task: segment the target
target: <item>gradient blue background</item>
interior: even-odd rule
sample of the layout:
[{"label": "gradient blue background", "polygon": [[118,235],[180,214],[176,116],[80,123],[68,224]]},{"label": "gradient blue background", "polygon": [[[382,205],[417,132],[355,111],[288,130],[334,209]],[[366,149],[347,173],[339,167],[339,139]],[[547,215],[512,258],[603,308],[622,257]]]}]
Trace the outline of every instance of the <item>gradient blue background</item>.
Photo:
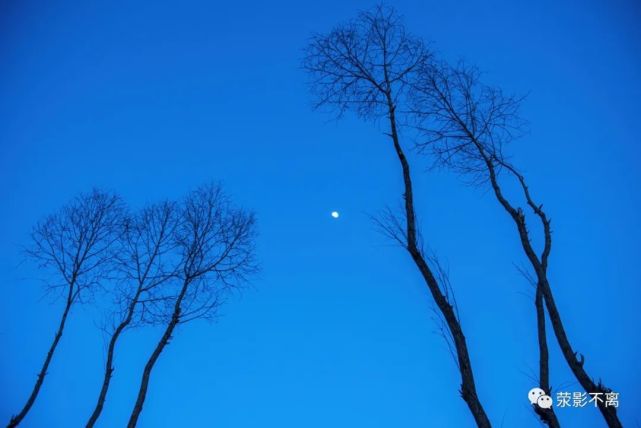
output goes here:
[{"label": "gradient blue background", "polygon": [[[166,197],[177,197],[201,183],[220,179],[239,203],[256,211],[260,225],[259,256],[264,270],[247,289],[231,298],[215,324],[197,322],[183,327],[158,361],[140,427],[471,427],[474,423],[458,393],[459,375],[433,320],[432,302],[407,255],[375,230],[368,216],[401,200],[399,169],[382,124],[362,123],[350,116],[338,122],[311,110],[300,61],[307,38],[355,15],[372,2],[108,2],[3,1],[0,8],[0,412],[2,424],[24,404],[51,340],[62,307],[43,296],[40,273],[20,261],[32,224],[76,194],[97,185],[120,192],[135,207]],[[641,92],[641,7],[634,1],[401,1],[394,3],[413,32],[434,42],[433,48],[452,60],[463,56],[487,71],[487,79],[517,93],[530,93],[523,110],[532,132],[513,147],[516,162],[527,172],[534,194],[544,203],[554,222],[551,282],[574,347],[586,355],[586,368],[621,394],[620,416],[628,428],[641,425],[641,301],[639,261],[641,184],[639,121]],[[426,161],[413,156],[418,211],[426,240],[449,267],[470,349],[481,399],[496,427],[538,427],[538,422],[525,397],[535,383],[537,360],[532,290],[513,265],[525,263],[511,222],[487,191],[465,187],[456,177],[442,172],[425,173]],[[104,340],[95,326],[97,313],[87,306],[74,309],[39,398],[23,427],[73,427],[83,425],[93,408],[102,376]],[[131,410],[143,365],[160,331],[144,329],[127,332],[117,353],[115,377],[99,427],[123,427]],[[551,336],[552,382],[556,390],[580,391]],[[596,409],[559,409],[563,427],[604,427]],[[343,214],[337,221],[328,215],[334,208]]]}]

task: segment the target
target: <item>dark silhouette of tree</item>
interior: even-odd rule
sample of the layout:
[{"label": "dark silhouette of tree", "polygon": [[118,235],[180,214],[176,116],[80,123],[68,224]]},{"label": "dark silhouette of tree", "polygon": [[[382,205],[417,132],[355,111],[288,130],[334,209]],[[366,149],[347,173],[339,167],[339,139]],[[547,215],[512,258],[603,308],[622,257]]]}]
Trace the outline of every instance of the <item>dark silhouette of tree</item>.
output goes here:
[{"label": "dark silhouette of tree", "polygon": [[[419,119],[419,127],[427,140],[418,146],[430,150],[439,163],[453,169],[478,184],[489,183],[497,201],[514,222],[522,248],[534,272],[536,287],[535,301],[540,357],[540,387],[550,393],[548,359],[543,301],[547,310],[552,327],[563,355],[575,377],[587,392],[604,394],[612,392],[600,382],[595,382],[587,373],[584,367],[584,357],[573,350],[566,332],[548,280],[548,265],[552,242],[551,222],[542,205],[533,198],[524,176],[504,155],[504,147],[522,132],[523,122],[517,114],[521,99],[505,95],[498,89],[482,84],[477,70],[462,63],[452,67],[445,63],[433,63],[423,66],[420,75],[412,89],[413,111]],[[524,202],[540,224],[543,237],[543,247],[538,253],[530,239],[531,233],[524,209],[504,192],[502,178],[515,180]],[[599,409],[609,427],[614,428],[622,427],[614,408],[599,401]],[[548,426],[558,426],[558,422],[551,409],[546,411],[534,405],[535,411]]]},{"label": "dark silhouette of tree", "polygon": [[254,258],[255,219],[253,215],[233,206],[231,202],[218,185],[206,185],[188,195],[181,206],[179,223],[174,234],[175,241],[179,255],[179,261],[173,294],[165,294],[160,307],[165,309],[161,312],[161,318],[165,318],[165,330],[145,365],[137,398],[128,423],[129,428],[135,427],[143,408],[153,367],[172,337],[178,325],[197,319],[214,317],[226,291],[245,282],[248,275],[256,271],[257,267]]},{"label": "dark silhouette of tree", "polygon": [[326,35],[314,35],[307,48],[303,66],[311,77],[311,89],[316,99],[316,107],[329,106],[340,115],[350,109],[363,119],[385,119],[389,126],[389,136],[401,167],[404,187],[404,206],[402,219],[389,212],[389,217],[379,222],[385,230],[401,243],[408,252],[423,278],[431,294],[451,336],[461,377],[461,394],[479,427],[491,427],[490,422],[478,397],[466,341],[455,306],[450,299],[446,284],[440,283],[429,258],[425,256],[419,241],[419,234],[414,205],[414,196],[409,162],[400,141],[398,113],[405,105],[408,90],[420,69],[429,62],[431,56],[421,40],[408,35],[399,17],[391,8],[380,6],[371,11],[361,13],[358,18],[344,25],[340,25]]},{"label": "dark silhouette of tree", "polygon": [[125,330],[138,324],[151,324],[159,322],[157,314],[162,312],[163,304],[172,297],[165,295],[166,291],[163,286],[176,276],[177,258],[175,254],[176,247],[175,236],[179,219],[176,204],[168,201],[145,208],[135,215],[127,219],[116,257],[116,269],[121,275],[120,287],[114,287],[117,307],[113,317],[115,321],[108,345],[103,383],[93,412],[86,425],[89,428],[94,426],[102,411],[114,369],[113,363],[116,346],[121,335]]},{"label": "dark silhouette of tree", "polygon": [[123,207],[119,196],[95,190],[78,196],[58,212],[49,216],[34,227],[32,234],[33,245],[28,251],[29,255],[38,262],[40,267],[52,271],[56,276],[55,282],[51,282],[47,291],[64,297],[65,304],[58,327],[32,391],[21,411],[10,419],[8,427],[17,427],[30,410],[40,391],[55,351],[63,334],[69,313],[75,304],[83,303],[92,296],[108,273],[108,267],[113,259],[113,249],[121,231]]}]

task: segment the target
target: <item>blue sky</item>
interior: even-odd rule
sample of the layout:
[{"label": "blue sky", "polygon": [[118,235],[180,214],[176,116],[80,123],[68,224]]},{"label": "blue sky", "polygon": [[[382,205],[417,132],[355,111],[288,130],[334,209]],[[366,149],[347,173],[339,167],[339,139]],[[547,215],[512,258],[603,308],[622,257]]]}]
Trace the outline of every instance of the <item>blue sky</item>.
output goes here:
[{"label": "blue sky", "polygon": [[[432,301],[407,255],[375,230],[368,216],[401,200],[401,175],[383,124],[361,122],[348,115],[339,122],[313,110],[299,61],[307,39],[373,5],[369,2],[140,2],[21,2],[0,5],[0,284],[0,420],[5,421],[24,404],[53,335],[62,306],[43,296],[40,273],[23,260],[20,248],[27,243],[31,225],[78,193],[97,185],[120,192],[134,208],[164,198],[177,198],[203,182],[220,179],[239,204],[256,211],[260,232],[258,251],[263,270],[250,286],[232,297],[215,323],[198,322],[183,326],[156,365],[140,427],[472,427],[473,421],[458,393],[458,373],[433,320]],[[641,93],[641,7],[633,1],[516,2],[497,0],[486,2],[393,1],[411,31],[433,42],[432,48],[449,59],[465,58],[486,71],[486,78],[512,92],[529,94],[523,110],[531,132],[512,147],[515,161],[527,173],[532,191],[544,203],[553,220],[554,244],[551,259],[551,283],[574,347],[586,356],[586,368],[620,394],[620,415],[626,427],[641,424],[641,359],[639,271],[641,152],[638,129]],[[525,263],[511,222],[487,191],[467,187],[449,173],[427,170],[427,161],[412,155],[418,212],[426,241],[449,268],[470,349],[481,400],[496,427],[535,427],[539,424],[526,399],[537,368],[532,290],[513,265]],[[75,308],[39,398],[23,427],[80,427],[91,413],[101,382],[104,345],[92,307]],[[142,367],[160,331],[143,329],[126,332],[117,355],[115,376],[99,427],[123,426],[132,408]],[[580,391],[550,336],[552,386],[565,391]],[[604,427],[595,409],[559,409],[563,427]],[[341,211],[339,220],[331,219],[331,210]]]}]

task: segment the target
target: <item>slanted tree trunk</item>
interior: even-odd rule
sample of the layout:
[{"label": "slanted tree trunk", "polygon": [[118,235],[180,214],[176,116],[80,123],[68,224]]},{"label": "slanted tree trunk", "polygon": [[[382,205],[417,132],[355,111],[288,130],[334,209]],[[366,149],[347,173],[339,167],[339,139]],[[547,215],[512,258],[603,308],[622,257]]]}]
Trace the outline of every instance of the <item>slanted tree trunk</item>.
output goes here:
[{"label": "slanted tree trunk", "polygon": [[490,428],[491,424],[477,395],[472,367],[466,342],[461,326],[453,307],[440,289],[439,284],[418,246],[417,239],[413,193],[409,163],[400,144],[399,139],[395,114],[395,107],[388,91],[387,97],[389,113],[390,133],[396,153],[402,168],[404,187],[404,199],[407,235],[406,248],[424,279],[429,290],[445,320],[453,339],[456,351],[458,365],[461,377],[461,394],[472,414],[476,423],[479,428]]},{"label": "slanted tree trunk", "polygon": [[31,393],[27,401],[21,411],[16,415],[12,417],[6,428],[13,428],[18,426],[27,414],[34,403],[40,391],[49,366],[55,351],[63,333],[68,315],[73,302],[73,295],[74,289],[73,284],[70,287],[64,310],[57,330],[42,367],[37,377],[37,380]]},{"label": "slanted tree trunk", "polygon": [[[553,329],[563,356],[575,377],[587,393],[599,393],[604,395],[612,391],[600,383],[595,383],[584,369],[584,358],[574,351],[570,343],[552,293],[547,277],[548,258],[551,246],[551,240],[550,221],[542,210],[542,206],[537,206],[532,200],[527,186],[522,175],[508,165],[504,165],[517,177],[527,200],[528,204],[541,219],[544,229],[546,244],[540,259],[534,250],[530,241],[524,214],[521,209],[515,209],[504,197],[497,179],[494,166],[491,160],[487,160],[491,183],[498,200],[515,222],[523,249],[534,270],[537,277],[537,283],[544,300]],[[605,406],[605,400],[597,402],[598,408],[609,428],[623,428],[614,406]]]},{"label": "slanted tree trunk", "polygon": [[155,364],[164,349],[169,343],[175,328],[180,320],[182,302],[189,286],[189,281],[185,280],[184,284],[174,306],[174,311],[170,320],[162,336],[147,362],[144,368],[138,395],[127,426],[129,428],[135,428],[137,424],[140,415],[142,411],[147,392],[151,374]]},{"label": "slanted tree trunk", "polygon": [[108,348],[103,382],[99,396],[95,407],[89,420],[86,425],[87,428],[92,428],[98,419],[103,409],[112,376],[114,370],[113,361],[116,343],[122,333],[132,320],[136,304],[140,294],[140,289],[130,304],[128,308],[127,316],[116,328],[110,340]]},{"label": "slanted tree trunk", "polygon": [[[539,349],[539,387],[544,390],[548,396],[551,392],[549,378],[549,355],[546,334],[546,329],[545,312],[543,294],[540,286],[538,283],[536,289],[535,303],[537,323],[537,333]],[[534,410],[543,422],[551,428],[561,428],[553,408],[548,409],[544,409],[535,404],[533,404]]]},{"label": "slanted tree trunk", "polygon": [[408,96],[419,77],[418,72],[431,61],[432,55],[421,40],[411,36],[405,29],[401,19],[392,8],[380,5],[371,10],[363,12],[354,20],[335,28],[326,35],[315,35],[305,53],[304,68],[310,73],[312,91],[317,98],[316,107],[328,106],[333,108],[339,115],[350,109],[363,119],[385,119],[389,121],[389,135],[402,170],[404,193],[404,221],[399,220],[392,214],[390,218],[391,224],[378,223],[380,227],[406,249],[420,272],[444,320],[455,347],[457,364],[461,375],[461,395],[472,413],[478,427],[487,428],[491,425],[477,395],[468,349],[455,308],[449,301],[447,286],[435,276],[419,245],[410,168],[409,163],[399,140],[399,124],[397,120],[397,103],[404,111],[410,107]]},{"label": "slanted tree trunk", "polygon": [[[545,276],[542,282],[542,291],[552,326],[556,336],[563,355],[571,370],[585,391],[589,393],[602,393],[601,399],[605,399],[605,394],[612,391],[606,387],[600,382],[596,383],[592,380],[583,367],[585,358],[581,355],[579,359],[577,352],[573,351],[565,330],[548,282]],[[622,428],[622,425],[618,417],[615,406],[605,406],[605,400],[601,402],[597,401],[598,407],[609,428]]]}]

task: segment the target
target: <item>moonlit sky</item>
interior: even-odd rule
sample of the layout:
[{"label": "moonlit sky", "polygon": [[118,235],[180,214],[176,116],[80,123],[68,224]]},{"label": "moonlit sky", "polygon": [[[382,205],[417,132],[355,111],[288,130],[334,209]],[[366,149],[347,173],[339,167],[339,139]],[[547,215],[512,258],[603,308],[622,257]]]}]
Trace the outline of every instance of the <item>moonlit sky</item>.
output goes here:
[{"label": "moonlit sky", "polygon": [[[263,272],[243,291],[232,296],[215,323],[197,322],[182,326],[156,365],[139,427],[472,427],[472,417],[458,393],[459,374],[434,321],[432,301],[406,253],[378,233],[368,217],[386,206],[401,203],[401,175],[383,123],[362,123],[349,114],[341,122],[313,110],[300,63],[303,48],[312,32],[326,32],[372,2],[103,2],[38,2],[26,0],[0,4],[0,183],[0,424],[24,405],[57,326],[62,304],[43,296],[40,274],[20,254],[33,224],[79,192],[98,186],[120,192],[133,208],[164,198],[176,198],[203,182],[220,179],[239,204],[256,211],[260,229],[258,252]],[[432,47],[448,59],[466,58],[487,72],[486,79],[512,92],[529,94],[523,110],[531,132],[513,147],[514,160],[527,174],[533,191],[553,218],[554,244],[551,259],[551,282],[574,348],[586,355],[586,369],[621,394],[620,414],[625,426],[641,425],[641,324],[639,272],[641,148],[638,126],[641,109],[641,8],[636,1],[407,1],[393,2],[413,32],[433,42]],[[495,427],[539,427],[526,397],[538,369],[532,290],[514,266],[525,263],[511,222],[486,189],[469,188],[447,172],[427,171],[428,161],[412,155],[418,212],[425,240],[449,268],[472,358],[480,398]],[[22,427],[83,427],[93,408],[102,377],[104,343],[91,307],[77,307],[72,313],[39,398]],[[127,331],[118,349],[114,379],[99,427],[124,427],[133,404],[142,368],[160,332],[151,328]],[[557,390],[580,391],[550,336],[551,382]],[[601,427],[605,425],[595,408],[557,410],[563,427]],[[328,215],[334,208],[341,212],[340,222]]]}]

